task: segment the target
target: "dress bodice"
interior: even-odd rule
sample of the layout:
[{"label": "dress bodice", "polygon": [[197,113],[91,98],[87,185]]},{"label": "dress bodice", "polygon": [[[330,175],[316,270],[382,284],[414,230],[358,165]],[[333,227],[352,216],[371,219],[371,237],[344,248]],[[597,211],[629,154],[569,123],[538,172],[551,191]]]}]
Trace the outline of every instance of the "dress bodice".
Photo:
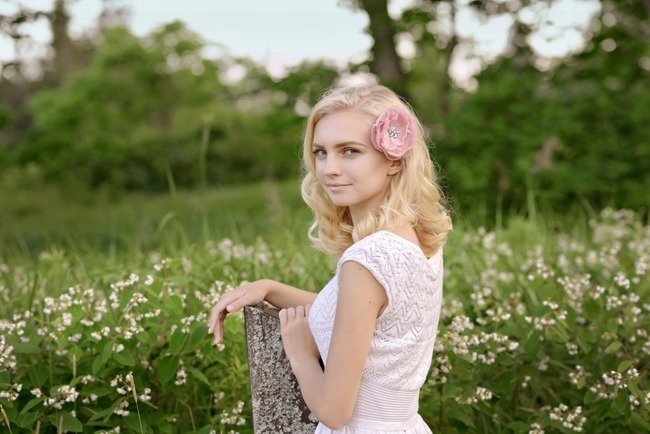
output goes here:
[{"label": "dress bodice", "polygon": [[[372,234],[349,247],[339,259],[335,275],[318,295],[310,311],[309,324],[324,363],[326,363],[334,324],[339,287],[339,273],[343,264],[348,261],[354,261],[367,268],[386,291],[388,303],[376,322],[369,352],[363,372],[360,388],[353,416],[354,420],[375,420],[388,417],[385,423],[403,423],[417,416],[417,400],[420,388],[426,379],[430,367],[441,307],[443,271],[442,248],[430,258],[426,257],[418,246],[391,232],[382,230]],[[384,400],[388,406],[399,405],[400,409],[380,408]]]}]

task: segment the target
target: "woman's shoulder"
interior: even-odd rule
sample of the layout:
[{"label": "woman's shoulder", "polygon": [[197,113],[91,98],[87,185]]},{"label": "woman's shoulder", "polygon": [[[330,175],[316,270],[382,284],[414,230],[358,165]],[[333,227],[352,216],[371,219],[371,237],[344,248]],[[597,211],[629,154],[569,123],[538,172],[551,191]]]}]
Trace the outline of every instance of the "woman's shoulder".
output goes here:
[{"label": "woman's shoulder", "polygon": [[346,249],[338,261],[337,272],[343,263],[352,260],[367,265],[375,264],[384,267],[390,264],[394,264],[400,267],[408,263],[409,265],[428,270],[434,269],[436,275],[442,266],[442,248],[439,248],[437,252],[431,256],[427,257],[421,247],[410,240],[392,231],[386,230],[379,230],[356,242]]},{"label": "woman's shoulder", "polygon": [[425,256],[419,245],[401,235],[389,230],[379,230],[359,240],[346,249],[341,258],[341,260],[362,254],[369,255],[376,258],[388,257],[407,252],[411,254]]}]

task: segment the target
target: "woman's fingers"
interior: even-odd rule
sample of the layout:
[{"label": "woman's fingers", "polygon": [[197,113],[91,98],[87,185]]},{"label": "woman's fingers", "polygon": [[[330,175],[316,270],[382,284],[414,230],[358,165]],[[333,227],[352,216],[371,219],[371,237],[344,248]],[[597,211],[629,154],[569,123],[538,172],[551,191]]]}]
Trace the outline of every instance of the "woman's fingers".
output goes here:
[{"label": "woman's fingers", "polygon": [[300,306],[287,308],[280,310],[279,315],[280,322],[282,329],[294,322],[300,320],[304,320],[308,318],[309,311],[311,308],[311,304],[304,306]]},{"label": "woman's fingers", "polygon": [[287,322],[287,310],[285,309],[281,309],[278,314],[280,322],[281,328],[283,328],[286,326]]},{"label": "woman's fingers", "polygon": [[246,293],[243,294],[225,293],[213,308],[211,314],[208,333],[214,334],[216,344],[223,342],[223,323],[228,313],[231,313],[241,308],[240,304],[246,305],[244,300]]},{"label": "woman's fingers", "polygon": [[290,308],[281,309],[279,313],[280,323],[282,328],[285,327],[296,318],[296,310],[292,307],[288,307]]},{"label": "woman's fingers", "polygon": [[212,309],[209,328],[208,332],[214,334],[215,343],[220,343],[223,339],[223,321],[226,315],[216,306]]}]

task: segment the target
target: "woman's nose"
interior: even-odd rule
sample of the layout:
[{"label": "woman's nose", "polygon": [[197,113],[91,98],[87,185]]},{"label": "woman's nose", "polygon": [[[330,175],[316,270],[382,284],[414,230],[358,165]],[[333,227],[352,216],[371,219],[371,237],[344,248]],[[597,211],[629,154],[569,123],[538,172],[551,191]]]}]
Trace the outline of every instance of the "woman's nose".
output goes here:
[{"label": "woman's nose", "polygon": [[330,176],[339,174],[340,169],[335,157],[328,157],[325,162],[325,165],[323,171],[324,174]]}]

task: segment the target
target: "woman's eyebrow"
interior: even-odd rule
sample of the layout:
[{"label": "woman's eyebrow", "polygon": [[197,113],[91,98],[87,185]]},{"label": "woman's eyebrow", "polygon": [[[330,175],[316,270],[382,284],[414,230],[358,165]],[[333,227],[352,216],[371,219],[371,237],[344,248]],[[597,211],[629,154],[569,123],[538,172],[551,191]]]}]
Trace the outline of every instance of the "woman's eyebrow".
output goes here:
[{"label": "woman's eyebrow", "polygon": [[[347,142],[342,142],[334,145],[333,148],[336,149],[347,146],[353,145],[358,146],[362,146],[366,147],[368,146],[360,142],[354,141],[345,141]],[[321,149],[325,147],[317,143],[313,143],[311,148],[316,148]]]}]

